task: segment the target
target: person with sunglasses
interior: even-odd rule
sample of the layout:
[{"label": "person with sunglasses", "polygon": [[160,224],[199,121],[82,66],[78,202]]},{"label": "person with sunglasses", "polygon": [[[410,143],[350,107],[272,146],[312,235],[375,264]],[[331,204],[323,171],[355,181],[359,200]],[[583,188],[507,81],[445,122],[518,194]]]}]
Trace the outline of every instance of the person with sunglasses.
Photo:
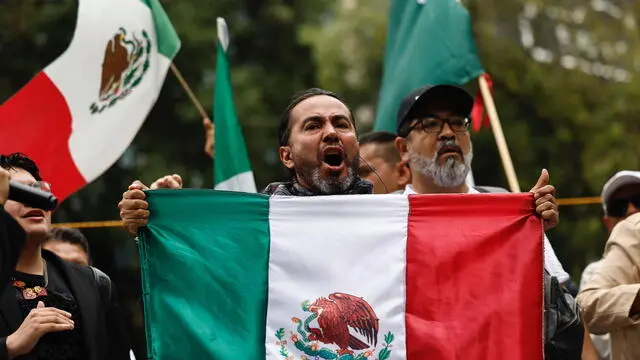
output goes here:
[{"label": "person with sunglasses", "polygon": [[594,335],[609,335],[609,343],[605,337],[597,337],[594,342],[600,345],[600,357],[615,360],[640,359],[640,347],[638,343],[640,336],[640,171],[623,170],[618,172],[606,182],[601,195],[604,213],[603,222],[609,234],[603,256],[599,261],[589,264],[583,272],[578,301],[583,310],[583,315],[589,329]]}]

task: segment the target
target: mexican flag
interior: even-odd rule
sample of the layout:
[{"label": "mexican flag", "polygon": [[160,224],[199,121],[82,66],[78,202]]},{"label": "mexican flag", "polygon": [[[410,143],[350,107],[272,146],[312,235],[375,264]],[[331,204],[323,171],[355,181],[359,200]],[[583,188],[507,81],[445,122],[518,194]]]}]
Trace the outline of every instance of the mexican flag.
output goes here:
[{"label": "mexican flag", "polygon": [[234,101],[227,50],[229,45],[229,37],[227,25],[223,18],[217,18],[217,25],[218,38],[214,98],[215,143],[216,155],[214,161],[214,177],[215,189],[256,193],[257,191],[242,132],[238,119]]},{"label": "mexican flag", "polygon": [[427,84],[444,84],[463,85],[485,73],[477,54],[469,14],[465,7],[457,0],[392,0],[389,12],[389,18],[382,83],[374,128],[377,131],[382,130],[396,132],[396,122],[397,112],[402,98],[415,89]]},{"label": "mexican flag", "polygon": [[22,152],[36,161],[45,180],[49,181],[56,196],[62,200],[99,176],[117,160],[130,144],[157,99],[169,67],[180,46],[180,40],[158,0],[80,0],[75,31],[70,44],[61,56],[40,72],[16,94],[0,106],[0,153]]},{"label": "mexican flag", "polygon": [[150,224],[139,233],[148,355],[151,359],[312,359],[369,360],[408,359],[523,360],[542,359],[543,269],[542,224],[534,214],[532,194],[386,195],[346,195],[315,197],[268,197],[264,195],[197,189],[147,191],[151,212]]}]

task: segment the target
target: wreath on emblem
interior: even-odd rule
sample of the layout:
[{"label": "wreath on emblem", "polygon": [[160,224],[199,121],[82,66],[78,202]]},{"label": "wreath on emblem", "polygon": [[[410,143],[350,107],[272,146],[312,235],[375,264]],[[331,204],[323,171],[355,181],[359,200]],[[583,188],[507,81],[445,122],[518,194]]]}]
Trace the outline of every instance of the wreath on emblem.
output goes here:
[{"label": "wreath on emblem", "polygon": [[110,39],[106,46],[104,58],[102,66],[102,75],[99,94],[99,100],[92,103],[89,108],[92,114],[101,113],[129,95],[140,83],[150,66],[151,40],[148,33],[144,29],[141,33],[142,39],[138,38],[135,33],[132,32],[129,38],[127,32],[122,26],[117,33]]},{"label": "wreath on emblem", "polygon": [[[289,352],[285,328],[280,328],[275,332],[276,344],[279,348],[280,355],[287,360],[308,360],[312,359],[341,360],[372,360],[376,352],[377,343],[378,319],[370,305],[360,297],[342,293],[333,293],[327,298],[321,297],[313,303],[305,300],[302,304],[302,310],[310,314],[303,320],[294,316],[291,320],[295,327],[295,331],[290,331],[289,339],[298,351],[304,354],[297,357]],[[384,336],[384,340],[377,354],[377,360],[385,360],[390,357],[394,335],[388,331]],[[356,330],[362,338],[349,332],[350,327]],[[320,328],[310,327],[315,320]]]}]

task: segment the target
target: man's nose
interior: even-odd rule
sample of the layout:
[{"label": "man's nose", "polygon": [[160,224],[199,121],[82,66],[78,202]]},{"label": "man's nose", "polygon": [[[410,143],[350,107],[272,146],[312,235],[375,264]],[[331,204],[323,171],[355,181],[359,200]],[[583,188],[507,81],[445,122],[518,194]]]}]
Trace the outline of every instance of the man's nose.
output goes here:
[{"label": "man's nose", "polygon": [[334,142],[338,141],[339,138],[337,132],[335,128],[331,123],[327,123],[324,128],[324,132],[323,139],[324,142]]},{"label": "man's nose", "polygon": [[445,122],[438,136],[441,139],[450,139],[455,138],[455,133],[449,124],[450,123]]}]

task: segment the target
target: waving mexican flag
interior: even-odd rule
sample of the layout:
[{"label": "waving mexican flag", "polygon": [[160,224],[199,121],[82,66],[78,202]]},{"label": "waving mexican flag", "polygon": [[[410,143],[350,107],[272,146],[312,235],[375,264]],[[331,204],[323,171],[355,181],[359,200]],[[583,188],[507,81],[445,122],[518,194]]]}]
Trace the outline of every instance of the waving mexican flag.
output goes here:
[{"label": "waving mexican flag", "polygon": [[158,0],[80,0],[76,28],[71,43],[61,56],[39,73],[17,93],[0,107],[0,153],[22,152],[35,160],[40,167],[42,176],[51,183],[53,191],[59,199],[63,199],[102,174],[117,160],[130,144],[157,99],[169,67],[180,46],[180,40]]}]

